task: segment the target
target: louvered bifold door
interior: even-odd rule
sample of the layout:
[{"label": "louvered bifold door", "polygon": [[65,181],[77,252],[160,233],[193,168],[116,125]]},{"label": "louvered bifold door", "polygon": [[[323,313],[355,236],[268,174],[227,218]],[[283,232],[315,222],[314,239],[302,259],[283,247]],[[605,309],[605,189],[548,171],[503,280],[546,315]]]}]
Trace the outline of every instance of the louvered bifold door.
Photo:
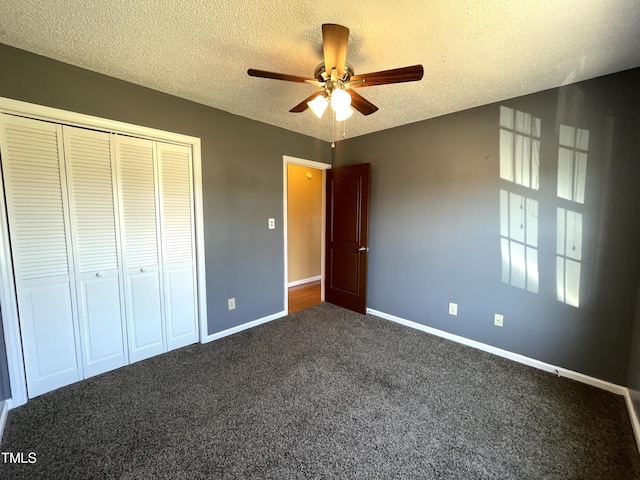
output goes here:
[{"label": "louvered bifold door", "polygon": [[162,313],[158,241],[159,236],[156,188],[155,155],[155,147],[152,141],[117,135],[116,142],[117,174],[120,191],[120,208],[121,232],[125,278],[125,298],[130,362],[138,361],[164,352],[164,325]]},{"label": "louvered bifold door", "polygon": [[127,363],[127,357],[123,305],[121,301],[121,282],[118,265],[117,223],[114,196],[114,181],[110,134],[72,127],[64,126],[63,131],[72,235],[74,250],[76,285],[82,354],[85,378],[117,368]]},{"label": "louvered bifold door", "polygon": [[28,393],[30,398],[82,379],[82,373],[76,349],[79,341],[76,327],[74,281],[70,258],[70,241],[62,143],[62,127],[55,124],[5,115],[0,115],[1,154],[19,313]]},{"label": "louvered bifold door", "polygon": [[196,304],[194,245],[193,227],[194,223],[193,209],[191,149],[189,147],[159,143],[157,147],[159,163],[160,181],[162,256],[167,344],[169,350],[195,343],[198,338]]}]

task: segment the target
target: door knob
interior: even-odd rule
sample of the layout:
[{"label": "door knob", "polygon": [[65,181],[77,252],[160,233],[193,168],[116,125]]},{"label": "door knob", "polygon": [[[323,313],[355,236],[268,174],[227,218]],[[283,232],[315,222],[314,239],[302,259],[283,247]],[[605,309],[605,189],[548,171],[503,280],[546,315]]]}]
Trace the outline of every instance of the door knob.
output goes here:
[{"label": "door knob", "polygon": [[360,252],[364,252],[369,250],[368,247],[359,247],[358,251]]},{"label": "door knob", "polygon": [[141,267],[140,270],[140,272],[144,273],[145,272],[148,270],[144,267]]},{"label": "door knob", "polygon": [[101,272],[97,272],[96,274],[96,278],[97,277],[99,278],[103,276],[103,273]]}]

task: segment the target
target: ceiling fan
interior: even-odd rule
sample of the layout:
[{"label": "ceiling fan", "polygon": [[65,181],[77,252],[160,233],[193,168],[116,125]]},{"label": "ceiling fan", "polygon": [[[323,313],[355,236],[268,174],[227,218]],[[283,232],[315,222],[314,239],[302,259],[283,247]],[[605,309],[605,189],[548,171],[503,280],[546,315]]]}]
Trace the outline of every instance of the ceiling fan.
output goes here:
[{"label": "ceiling fan", "polygon": [[289,111],[293,113],[300,113],[309,108],[320,118],[330,103],[335,115],[335,119],[339,121],[345,120],[350,117],[353,112],[352,107],[364,115],[369,115],[377,111],[377,107],[355,91],[356,88],[407,82],[418,81],[422,79],[424,71],[422,64],[371,73],[356,75],[352,66],[346,62],[346,56],[349,33],[349,29],[343,26],[335,24],[322,24],[324,62],[315,67],[314,78],[307,78],[299,76],[252,69],[247,72],[250,76],[310,84],[321,88]]}]

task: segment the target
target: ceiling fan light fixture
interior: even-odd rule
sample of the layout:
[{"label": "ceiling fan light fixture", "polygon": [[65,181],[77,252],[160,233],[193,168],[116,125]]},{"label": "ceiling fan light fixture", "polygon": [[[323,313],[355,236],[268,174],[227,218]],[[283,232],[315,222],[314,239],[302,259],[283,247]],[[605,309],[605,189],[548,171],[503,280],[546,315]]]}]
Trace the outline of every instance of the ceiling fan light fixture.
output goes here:
[{"label": "ceiling fan light fixture", "polygon": [[351,117],[353,113],[353,109],[348,106],[346,108],[342,108],[339,110],[335,110],[336,121],[344,121]]},{"label": "ceiling fan light fixture", "polygon": [[301,113],[310,108],[320,119],[330,102],[333,110],[332,118],[342,121],[350,117],[354,111],[349,106],[365,116],[375,113],[379,108],[358,93],[356,89],[375,86],[418,81],[422,79],[424,74],[424,69],[421,64],[387,70],[355,75],[353,67],[346,61],[347,47],[349,36],[349,29],[341,25],[328,23],[322,25],[322,41],[323,61],[315,67],[313,78],[254,69],[250,68],[247,72],[249,76],[307,84],[320,88],[288,111],[292,113]]},{"label": "ceiling fan light fixture", "polygon": [[337,113],[341,111],[345,110],[349,108],[351,103],[351,97],[348,92],[341,88],[335,88],[331,93],[331,106],[333,110]]},{"label": "ceiling fan light fixture", "polygon": [[306,103],[313,112],[320,120],[329,103],[327,99],[324,95],[320,95],[315,98],[309,102]]}]

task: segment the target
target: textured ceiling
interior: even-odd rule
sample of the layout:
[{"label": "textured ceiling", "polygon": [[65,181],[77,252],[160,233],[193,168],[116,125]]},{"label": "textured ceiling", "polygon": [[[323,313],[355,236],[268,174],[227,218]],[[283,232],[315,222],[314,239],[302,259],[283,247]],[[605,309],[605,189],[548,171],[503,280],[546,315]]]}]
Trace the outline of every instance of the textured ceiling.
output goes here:
[{"label": "textured ceiling", "polygon": [[640,0],[371,0],[364,2],[329,0],[288,2],[263,0],[1,0],[0,5],[0,42],[269,124],[330,141],[333,135],[330,115],[318,120],[309,110],[299,115],[287,111],[315,90],[309,85],[249,77],[245,70],[252,68],[312,77],[315,66],[322,61],[321,23],[339,23],[351,29],[347,59],[357,74],[422,63],[426,71],[421,82],[365,88],[358,91],[381,109],[366,118],[356,112],[345,124],[348,138],[623,70],[640,66]]}]

